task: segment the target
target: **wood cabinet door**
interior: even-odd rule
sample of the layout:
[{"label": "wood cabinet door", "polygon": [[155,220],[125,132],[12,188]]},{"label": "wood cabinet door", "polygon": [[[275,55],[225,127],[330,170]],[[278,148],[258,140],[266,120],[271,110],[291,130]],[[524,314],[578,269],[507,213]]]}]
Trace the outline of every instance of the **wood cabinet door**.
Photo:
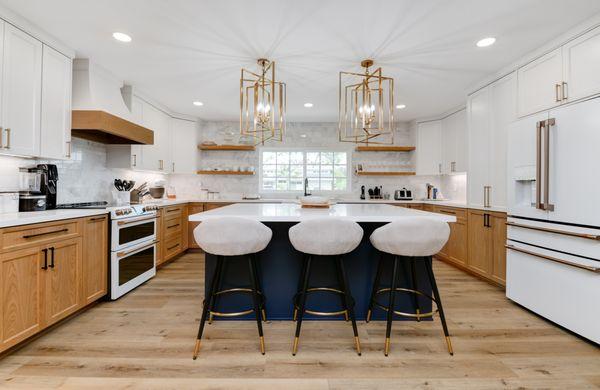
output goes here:
[{"label": "wood cabinet door", "polygon": [[456,263],[463,265],[467,265],[468,251],[468,230],[466,221],[457,221],[456,223],[450,224],[451,232],[450,238],[448,244],[448,255],[450,260]]},{"label": "wood cabinet door", "polygon": [[4,26],[4,47],[2,76],[2,143],[4,147],[0,153],[4,153],[31,156],[38,156],[40,151],[40,115],[42,71],[42,43],[30,35],[7,23]]},{"label": "wood cabinet door", "polygon": [[[188,248],[198,249],[199,247],[196,242],[194,236],[193,232],[196,227],[201,223],[199,222],[192,222],[188,221],[188,227],[187,231],[188,237]],[[204,210],[204,204],[200,203],[193,203],[188,206],[188,214],[191,215],[205,211]]]},{"label": "wood cabinet door", "polygon": [[469,210],[468,217],[468,267],[473,271],[484,276],[490,275],[492,268],[492,229],[485,224],[489,214],[479,210]]},{"label": "wood cabinet door", "polygon": [[41,144],[40,157],[61,159],[70,158],[71,150],[71,118],[72,70],[72,60],[48,46],[44,45],[43,50],[41,113]]},{"label": "wood cabinet door", "polygon": [[89,217],[84,221],[83,234],[82,276],[82,280],[83,292],[81,296],[82,300],[81,304],[85,305],[99,299],[107,293],[107,272],[109,259],[108,246],[108,216]]},{"label": "wood cabinet door", "polygon": [[45,283],[45,325],[50,325],[64,318],[74,312],[80,307],[79,302],[81,275],[82,243],[82,238],[61,241],[48,246],[49,252],[48,269],[44,271]]},{"label": "wood cabinet door", "polygon": [[562,95],[561,91],[563,79],[563,67],[562,48],[559,48],[525,65],[518,70],[518,114],[520,117],[552,108],[562,104]]},{"label": "wood cabinet door", "polygon": [[564,98],[569,101],[573,101],[600,93],[600,65],[600,26],[571,41],[563,46],[563,56],[566,86],[565,84]]},{"label": "wood cabinet door", "polygon": [[41,310],[42,304],[43,272],[41,268],[43,264],[43,254],[40,247],[34,247],[10,252],[0,255],[1,298],[1,317],[2,321],[1,334],[1,349],[5,349],[34,334],[42,329],[42,317]]},{"label": "wood cabinet door", "polygon": [[505,246],[507,237],[506,215],[494,214],[490,216],[490,222],[492,233],[492,264],[491,275],[492,279],[504,286],[506,285],[506,250]]},{"label": "wood cabinet door", "polygon": [[158,241],[156,245],[156,265],[158,266],[164,262],[164,257],[163,250],[165,237],[164,236],[164,208],[160,208],[157,212],[156,228],[157,238]]}]

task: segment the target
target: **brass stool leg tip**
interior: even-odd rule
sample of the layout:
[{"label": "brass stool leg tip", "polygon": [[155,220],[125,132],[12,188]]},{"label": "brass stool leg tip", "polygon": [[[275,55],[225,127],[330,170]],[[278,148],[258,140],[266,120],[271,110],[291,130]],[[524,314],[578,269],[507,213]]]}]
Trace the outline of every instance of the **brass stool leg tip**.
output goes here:
[{"label": "brass stool leg tip", "polygon": [[297,318],[298,310],[296,309],[294,309],[293,318],[294,323],[296,320],[297,322]]},{"label": "brass stool leg tip", "polygon": [[209,313],[208,324],[212,324],[213,318],[213,314],[211,313],[213,312]]},{"label": "brass stool leg tip", "polygon": [[386,338],[385,342],[384,355],[387,357],[389,353],[390,345],[390,338]]},{"label": "brass stool leg tip", "polygon": [[449,336],[446,336],[447,348],[448,348],[449,354],[453,356],[454,354],[451,341]]},{"label": "brass stool leg tip", "polygon": [[358,356],[361,356],[361,348],[359,338],[357,335],[355,338],[355,345]]},{"label": "brass stool leg tip", "polygon": [[347,322],[349,321],[349,317],[347,309],[344,313],[345,321]]},{"label": "brass stool leg tip", "polygon": [[193,360],[196,360],[199,353],[200,346],[201,344],[201,340],[199,339],[197,339],[195,344],[193,356]]},{"label": "brass stool leg tip", "polygon": [[262,336],[259,337],[260,341],[260,350],[262,355],[265,355],[265,348],[264,337]]},{"label": "brass stool leg tip", "polygon": [[266,322],[267,321],[266,316],[266,312],[264,308],[261,310],[262,318],[263,322]]},{"label": "brass stool leg tip", "polygon": [[420,322],[420,309],[418,309],[417,308],[416,313],[417,322]]},{"label": "brass stool leg tip", "polygon": [[366,323],[370,322],[372,313],[373,312],[369,309],[367,313],[366,319]]},{"label": "brass stool leg tip", "polygon": [[297,337],[295,337],[293,345],[293,349],[292,354],[294,356],[296,355],[299,341],[299,338]]}]

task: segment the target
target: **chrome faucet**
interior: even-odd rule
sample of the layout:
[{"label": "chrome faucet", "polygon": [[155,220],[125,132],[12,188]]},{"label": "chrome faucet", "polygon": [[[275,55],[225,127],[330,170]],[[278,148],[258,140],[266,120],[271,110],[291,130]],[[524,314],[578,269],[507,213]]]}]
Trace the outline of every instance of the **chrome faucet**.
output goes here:
[{"label": "chrome faucet", "polygon": [[311,194],[312,193],[308,192],[308,178],[305,178],[304,183],[304,196],[310,196]]}]

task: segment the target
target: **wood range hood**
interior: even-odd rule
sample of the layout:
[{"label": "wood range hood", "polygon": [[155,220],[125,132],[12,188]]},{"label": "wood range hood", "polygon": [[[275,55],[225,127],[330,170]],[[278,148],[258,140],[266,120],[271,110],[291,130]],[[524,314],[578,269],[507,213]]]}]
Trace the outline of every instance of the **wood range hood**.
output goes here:
[{"label": "wood range hood", "polygon": [[124,85],[122,81],[105,69],[93,63],[88,59],[75,59],[73,65],[73,90],[71,136],[108,144],[141,144],[146,145],[154,143],[154,131],[136,123],[131,110],[133,93],[132,87]]},{"label": "wood range hood", "polygon": [[72,110],[72,136],[106,144],[154,144],[154,131],[104,111],[98,110]]}]

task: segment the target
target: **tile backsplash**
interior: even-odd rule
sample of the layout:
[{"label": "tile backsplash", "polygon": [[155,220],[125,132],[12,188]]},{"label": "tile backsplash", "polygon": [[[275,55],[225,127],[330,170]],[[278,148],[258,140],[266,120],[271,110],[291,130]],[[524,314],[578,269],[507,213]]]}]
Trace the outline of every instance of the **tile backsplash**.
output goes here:
[{"label": "tile backsplash", "polygon": [[[116,177],[135,181],[138,185],[145,181],[151,184],[158,179],[165,179],[175,188],[179,198],[197,198],[201,188],[220,192],[221,198],[233,198],[248,194],[259,193],[259,175],[248,176],[178,175],[169,175],[120,169],[106,168],[107,151],[104,144],[73,138],[72,160],[45,160],[0,156],[0,191],[13,190],[18,189],[18,168],[46,162],[57,164],[59,172],[58,193],[58,202],[62,203],[113,200],[115,191],[112,183]],[[412,153],[354,152],[355,145],[350,143],[339,143],[337,135],[337,123],[288,123],[284,142],[271,142],[265,147],[274,148],[299,148],[322,147],[348,151],[351,155],[352,171],[360,164],[373,167],[394,165],[403,170],[413,170]],[[424,198],[426,191],[426,183],[430,183],[440,188],[445,198],[455,201],[466,201],[466,174],[447,176],[407,176],[373,177],[352,175],[351,192],[342,196],[358,198],[361,186],[370,187],[381,185],[384,191],[393,195],[393,190],[405,187],[412,190],[416,199]],[[252,166],[259,168],[259,152],[209,152],[203,151],[197,167],[223,165]],[[222,144],[225,132],[238,133],[239,124],[235,122],[201,122],[199,140],[211,140]],[[414,136],[407,125],[401,123],[396,127],[395,144],[414,145]],[[261,194],[265,197],[282,197],[276,194]]]}]

